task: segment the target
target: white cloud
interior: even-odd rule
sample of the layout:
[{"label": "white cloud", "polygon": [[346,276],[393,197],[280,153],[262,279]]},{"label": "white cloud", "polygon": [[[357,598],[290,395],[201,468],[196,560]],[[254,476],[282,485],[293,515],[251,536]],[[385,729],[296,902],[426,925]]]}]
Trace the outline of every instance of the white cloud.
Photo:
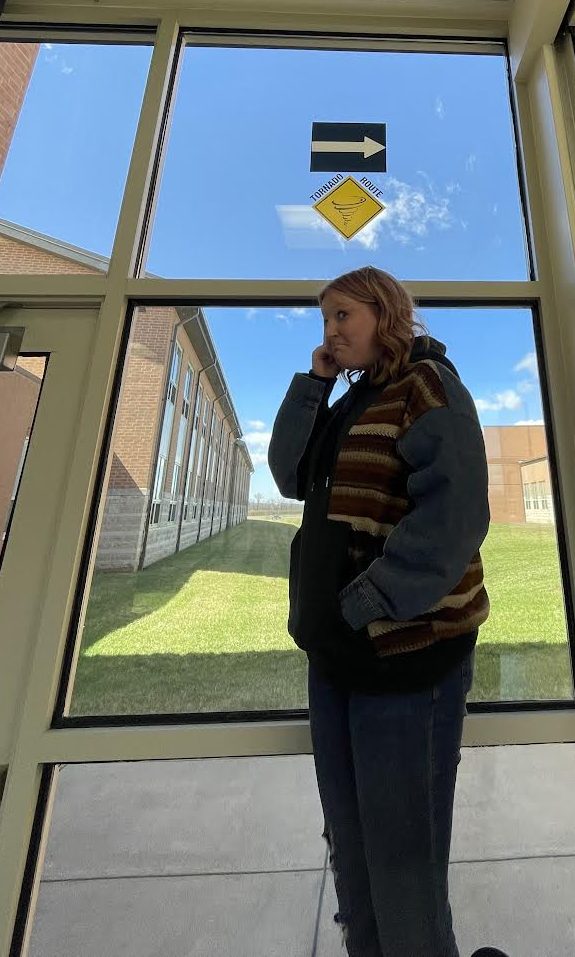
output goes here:
[{"label": "white cloud", "polygon": [[277,205],[276,209],[284,232],[285,241],[288,248],[325,248],[344,247],[345,241],[334,228],[317,213],[311,205]]},{"label": "white cloud", "polygon": [[449,199],[445,196],[438,195],[429,177],[425,174],[428,186],[416,187],[391,177],[385,182],[385,193],[382,200],[386,208],[374,222],[379,223],[389,231],[391,238],[405,245],[415,238],[427,235],[430,228],[443,229],[451,228],[453,221],[449,207]]},{"label": "white cloud", "polygon": [[59,67],[59,72],[64,75],[68,75],[74,72],[74,68],[67,63],[57,48],[55,50],[52,43],[45,43],[42,48],[44,62],[48,63],[52,63]]},{"label": "white cloud", "polygon": [[435,102],[435,112],[441,120],[444,118],[445,112],[444,104],[441,97],[437,96]]},{"label": "white cloud", "polygon": [[519,393],[523,395],[531,392],[535,390],[536,386],[533,380],[522,380],[517,383],[516,388]]},{"label": "white cloud", "polygon": [[255,468],[259,465],[267,463],[268,458],[267,453],[262,453],[258,452],[252,453],[250,450],[250,456],[253,464]]},{"label": "white cloud", "polygon": [[294,316],[303,316],[307,315],[308,311],[308,309],[303,307],[295,307],[290,310],[290,314]]},{"label": "white cloud", "polygon": [[530,420],[521,420],[514,423],[514,425],[544,425],[544,419],[532,419]]},{"label": "white cloud", "polygon": [[477,157],[475,153],[472,153],[467,156],[465,163],[465,168],[467,172],[471,173],[475,170],[477,163]]},{"label": "white cloud", "polygon": [[450,181],[452,182],[447,183],[445,189],[448,194],[458,193],[462,193],[462,188],[459,182],[455,181]]},{"label": "white cloud", "polygon": [[522,404],[521,396],[514,389],[509,389],[497,394],[490,399],[474,399],[477,408],[479,412],[494,411],[499,411],[503,409],[513,410],[519,408]]},{"label": "white cloud", "polygon": [[538,379],[538,371],[537,360],[535,352],[529,352],[514,366],[514,371],[518,372],[525,370]]},{"label": "white cloud", "polygon": [[[379,235],[383,225],[379,221],[381,217],[377,217],[370,222],[358,233],[349,242],[355,242],[367,249],[377,249],[379,244]],[[383,212],[380,216],[384,216]]]},{"label": "white cloud", "polygon": [[248,420],[248,424],[250,428],[259,432],[265,429],[265,423],[261,420]]},{"label": "white cloud", "polygon": [[255,466],[267,463],[267,453],[271,437],[271,431],[258,431],[246,432],[243,437],[251,457],[252,461]]},{"label": "white cloud", "polygon": [[246,319],[251,320],[255,318],[258,312],[258,308],[252,307],[251,307],[246,310]]},{"label": "white cloud", "polygon": [[242,437],[248,447],[248,448],[256,450],[267,450],[271,437],[271,431],[265,431],[256,430],[245,433]]},{"label": "white cloud", "polygon": [[495,203],[492,208],[492,213],[494,216],[498,214],[498,205],[499,204]]}]

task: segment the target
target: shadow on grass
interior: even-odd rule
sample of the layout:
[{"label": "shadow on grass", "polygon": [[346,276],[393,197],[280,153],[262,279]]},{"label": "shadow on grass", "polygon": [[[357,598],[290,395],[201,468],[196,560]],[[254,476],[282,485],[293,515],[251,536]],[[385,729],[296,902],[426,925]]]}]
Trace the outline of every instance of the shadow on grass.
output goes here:
[{"label": "shadow on grass", "polygon": [[[130,656],[97,656],[80,659],[71,715],[138,714],[273,710],[307,708],[307,657],[294,646],[294,651],[282,651],[209,654]],[[474,683],[468,701],[564,700],[574,697],[567,646],[540,643],[497,646],[479,641],[477,648]]]},{"label": "shadow on grass", "polygon": [[161,608],[183,588],[197,571],[208,571],[245,574],[259,577],[288,578],[291,541],[297,529],[294,525],[273,521],[249,520],[155,563],[138,572],[111,571],[97,570],[94,575],[87,610],[82,643],[83,651],[115,629],[129,624]]}]

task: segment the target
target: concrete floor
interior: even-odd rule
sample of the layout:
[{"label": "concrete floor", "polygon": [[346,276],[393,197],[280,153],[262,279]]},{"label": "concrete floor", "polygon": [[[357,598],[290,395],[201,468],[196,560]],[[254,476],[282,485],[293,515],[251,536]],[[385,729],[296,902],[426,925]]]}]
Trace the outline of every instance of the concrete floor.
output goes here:
[{"label": "concrete floor", "polygon": [[[311,755],[82,766],[62,769],[30,949],[31,957],[268,957],[336,957],[343,954],[339,929],[332,920],[337,907],[331,872],[327,870],[322,818]],[[450,873],[450,894],[461,957],[468,957],[475,948],[489,944],[502,948],[512,957],[575,957],[575,745],[557,745],[463,749],[457,785]]]}]

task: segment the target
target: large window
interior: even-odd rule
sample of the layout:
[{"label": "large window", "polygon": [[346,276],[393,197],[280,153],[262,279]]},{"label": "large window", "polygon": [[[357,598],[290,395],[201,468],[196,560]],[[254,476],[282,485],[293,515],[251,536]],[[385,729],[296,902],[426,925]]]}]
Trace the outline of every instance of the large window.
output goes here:
[{"label": "large window", "polygon": [[[287,633],[289,546],[302,518],[302,502],[281,499],[266,463],[273,419],[294,372],[309,370],[312,351],[322,337],[322,321],[317,307],[204,307],[200,312],[234,404],[221,409],[218,389],[195,408],[198,427],[205,433],[204,454],[200,443],[196,475],[201,478],[197,500],[203,503],[201,521],[185,522],[177,515],[171,525],[182,527],[179,537],[162,524],[144,546],[145,557],[134,564],[133,573],[100,561],[94,575],[72,705],[73,714],[254,711],[306,708],[306,658]],[[472,701],[570,699],[572,687],[556,521],[552,509],[544,509],[544,481],[552,459],[545,417],[534,323],[538,318],[527,308],[458,308],[421,307],[418,311],[432,335],[446,344],[447,353],[474,398],[483,430],[489,468],[490,532],[481,550],[492,613],[480,632]],[[138,395],[126,390],[126,399],[139,406],[149,403],[149,384],[141,377]],[[99,554],[106,555],[117,533],[117,526],[104,529]],[[233,426],[236,414],[242,430],[231,435],[226,457],[226,429]],[[199,331],[188,325],[189,347],[198,348]],[[158,335],[160,322],[149,309],[150,333]],[[175,352],[168,396],[181,361]],[[125,535],[136,537],[137,516]],[[117,492],[108,488],[110,503]],[[333,397],[345,390],[340,383]]]},{"label": "large window", "polygon": [[[526,279],[529,274],[517,171],[504,45],[470,44],[470,55],[452,53],[241,48],[198,46],[191,40],[184,54],[147,268],[165,277],[310,278],[330,276],[371,261],[399,275],[422,279]],[[314,210],[312,195],[334,176],[332,172],[309,172],[313,122],[322,121],[386,123],[387,133],[387,172],[367,173],[385,209],[348,242]]]},{"label": "large window", "polygon": [[0,101],[3,110],[0,125],[0,273],[101,274],[107,270],[151,54],[150,45],[115,43],[0,42]]}]

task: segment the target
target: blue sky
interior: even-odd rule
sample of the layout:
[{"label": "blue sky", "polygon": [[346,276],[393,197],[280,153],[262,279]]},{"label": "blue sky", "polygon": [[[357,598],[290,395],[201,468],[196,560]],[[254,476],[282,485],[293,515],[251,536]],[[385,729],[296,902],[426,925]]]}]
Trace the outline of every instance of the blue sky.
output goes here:
[{"label": "blue sky", "polygon": [[[328,278],[369,262],[406,279],[516,280],[528,278],[503,57],[278,50],[188,48],[185,54],[151,242],[148,270],[167,277],[234,278]],[[54,44],[41,49],[0,184],[0,217],[104,255],[110,253],[151,53],[151,48]],[[294,370],[308,370],[310,353],[322,334],[318,310],[209,308],[206,313],[256,466],[251,492],[273,493],[273,484],[264,461],[273,416]],[[443,341],[477,403],[483,425],[502,425],[542,419],[530,313],[526,310],[425,310],[429,330]],[[331,174],[309,172],[311,124],[318,121],[387,123],[388,173],[369,176],[383,191],[384,212],[347,243],[311,209],[310,196]]]}]

